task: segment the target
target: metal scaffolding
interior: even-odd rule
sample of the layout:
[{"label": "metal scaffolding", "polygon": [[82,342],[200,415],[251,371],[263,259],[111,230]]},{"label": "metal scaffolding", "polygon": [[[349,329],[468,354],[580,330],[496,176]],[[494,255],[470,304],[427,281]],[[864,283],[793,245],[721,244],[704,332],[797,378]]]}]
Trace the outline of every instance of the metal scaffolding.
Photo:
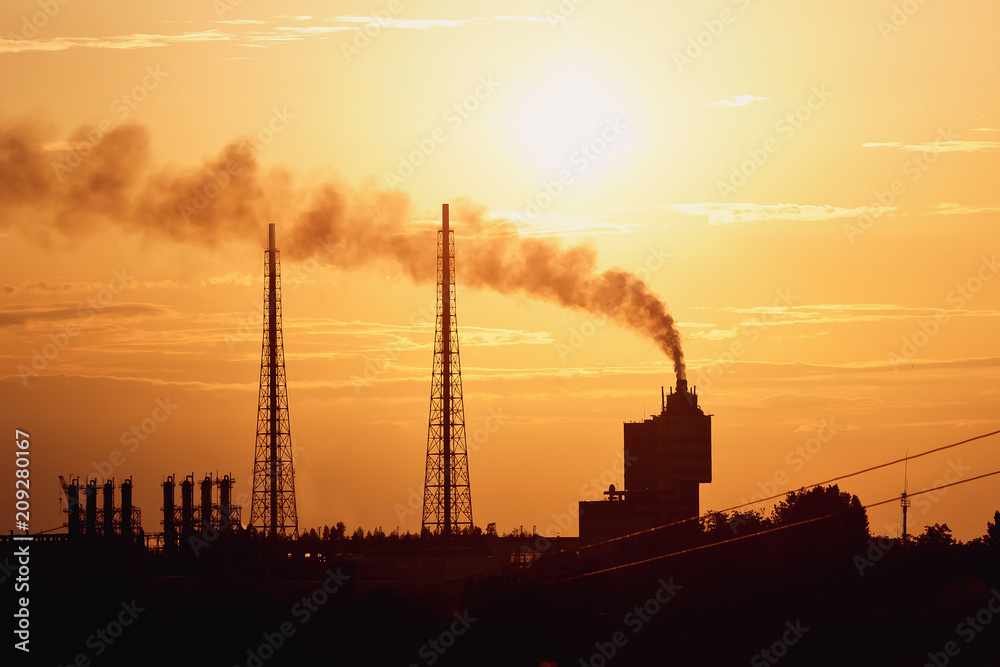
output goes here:
[{"label": "metal scaffolding", "polygon": [[422,524],[422,529],[447,536],[473,527],[460,363],[458,330],[456,309],[454,233],[450,229],[448,203],[442,206],[442,228],[438,233],[437,305],[435,343],[433,361]]},{"label": "metal scaffolding", "polygon": [[269,225],[269,248],[265,253],[264,315],[256,444],[250,526],[270,536],[282,535],[297,536],[298,528],[294,486],[294,480],[281,321],[280,263],[275,243],[275,227],[273,223]]}]

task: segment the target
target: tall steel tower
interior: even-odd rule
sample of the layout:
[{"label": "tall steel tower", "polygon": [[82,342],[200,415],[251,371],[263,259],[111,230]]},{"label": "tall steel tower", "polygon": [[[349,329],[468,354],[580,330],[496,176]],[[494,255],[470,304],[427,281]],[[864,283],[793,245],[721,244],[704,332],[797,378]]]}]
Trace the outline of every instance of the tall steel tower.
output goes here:
[{"label": "tall steel tower", "polygon": [[432,532],[447,536],[473,526],[472,508],[468,466],[456,308],[454,235],[449,226],[449,205],[442,205],[442,229],[438,233],[437,303],[435,344],[433,360],[422,526]]},{"label": "tall steel tower", "polygon": [[269,224],[269,248],[265,253],[264,318],[254,475],[250,526],[269,536],[284,535],[297,536],[297,515],[294,488],[294,481],[281,322],[280,266],[279,253],[275,245],[275,224]]}]

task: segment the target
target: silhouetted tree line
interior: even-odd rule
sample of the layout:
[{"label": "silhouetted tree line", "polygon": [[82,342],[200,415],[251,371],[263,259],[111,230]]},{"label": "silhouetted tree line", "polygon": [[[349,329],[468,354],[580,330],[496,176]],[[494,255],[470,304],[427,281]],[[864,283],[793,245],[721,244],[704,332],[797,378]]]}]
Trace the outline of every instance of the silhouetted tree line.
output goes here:
[{"label": "silhouetted tree line", "polygon": [[[399,543],[414,544],[421,540],[430,541],[441,539],[440,535],[423,528],[420,532],[402,531],[397,528],[387,534],[381,525],[366,531],[361,525],[348,535],[346,523],[338,522],[334,526],[327,525],[302,531],[298,540],[307,545],[321,545],[325,543],[350,544],[384,544]],[[484,530],[478,526],[467,527],[454,531],[454,537],[463,538],[500,537],[495,522],[490,522]],[[514,529],[502,537],[525,537],[531,535],[521,529]]]},{"label": "silhouetted tree line", "polygon": [[867,513],[857,496],[840,490],[838,485],[797,490],[788,492],[785,498],[775,506],[769,516],[756,509],[735,510],[730,513],[709,511],[701,520],[701,529],[706,536],[720,540],[757,533],[764,531],[818,520],[828,517],[838,518],[839,537],[851,540],[869,538],[869,526]]},{"label": "silhouetted tree line", "polygon": [[[825,517],[838,517],[840,533],[832,536],[852,541],[870,539],[870,533],[867,513],[857,496],[840,490],[837,485],[790,491],[782,501],[775,506],[769,515],[760,510],[750,509],[738,509],[731,512],[709,512],[700,519],[701,532],[713,542],[812,521],[817,521]],[[922,534],[908,538],[907,542],[919,548],[934,549],[964,546],[952,536],[948,523],[936,523],[925,526]],[[1000,556],[1000,511],[996,511],[992,522],[987,522],[987,533],[964,544],[973,548],[984,548]]]}]

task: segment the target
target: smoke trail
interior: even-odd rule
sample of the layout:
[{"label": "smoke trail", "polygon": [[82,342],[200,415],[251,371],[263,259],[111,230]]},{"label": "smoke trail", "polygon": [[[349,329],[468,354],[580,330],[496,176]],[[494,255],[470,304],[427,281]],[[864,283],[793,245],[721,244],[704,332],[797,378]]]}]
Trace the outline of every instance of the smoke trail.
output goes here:
[{"label": "smoke trail", "polygon": [[[320,258],[345,269],[389,261],[415,282],[430,282],[436,279],[436,225],[416,225],[410,199],[404,193],[380,190],[372,181],[356,188],[332,179],[311,188],[301,184],[285,169],[264,167],[258,162],[256,146],[249,140],[234,141],[200,165],[192,168],[150,167],[149,131],[137,125],[118,126],[102,137],[93,128],[81,128],[66,142],[46,143],[37,124],[0,121],[0,228],[15,226],[35,241],[45,243],[90,233],[99,226],[116,225],[124,230],[210,247],[236,239],[263,239],[268,221],[280,221],[280,245],[287,259]],[[539,300],[604,317],[653,341],[673,362],[678,378],[684,378],[684,360],[676,325],[662,300],[638,276],[617,268],[599,271],[595,246],[584,244],[568,246],[553,240],[519,236],[510,226],[485,225],[483,208],[461,203],[456,216],[458,277],[463,284],[507,294],[520,293]]]},{"label": "smoke trail", "polygon": [[683,354],[678,330],[663,301],[653,293],[647,283],[634,274],[617,268],[600,271],[597,265],[597,250],[592,244],[566,246],[554,240],[519,236],[515,234],[491,234],[482,230],[480,210],[465,215],[460,211],[456,219],[464,222],[471,220],[475,235],[470,238],[461,238],[456,249],[458,275],[462,283],[474,287],[485,287],[501,293],[523,293],[531,297],[565,307],[605,316],[625,328],[639,333],[655,342],[665,354],[673,360],[675,372],[680,380],[685,377]]}]

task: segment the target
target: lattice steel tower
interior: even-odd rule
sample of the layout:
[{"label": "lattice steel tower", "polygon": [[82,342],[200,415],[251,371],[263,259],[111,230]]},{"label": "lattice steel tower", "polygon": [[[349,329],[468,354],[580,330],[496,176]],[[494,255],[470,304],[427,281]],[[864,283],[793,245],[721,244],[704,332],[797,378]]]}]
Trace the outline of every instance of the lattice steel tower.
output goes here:
[{"label": "lattice steel tower", "polygon": [[473,527],[472,508],[468,466],[456,307],[454,235],[449,226],[449,206],[445,203],[442,208],[442,229],[438,233],[437,304],[435,344],[433,360],[422,526],[432,532],[447,535]]},{"label": "lattice steel tower", "polygon": [[269,536],[282,535],[297,536],[297,515],[294,488],[294,481],[281,321],[280,264],[278,251],[275,245],[275,224],[269,224],[269,248],[265,253],[264,315],[256,444],[250,526]]}]

